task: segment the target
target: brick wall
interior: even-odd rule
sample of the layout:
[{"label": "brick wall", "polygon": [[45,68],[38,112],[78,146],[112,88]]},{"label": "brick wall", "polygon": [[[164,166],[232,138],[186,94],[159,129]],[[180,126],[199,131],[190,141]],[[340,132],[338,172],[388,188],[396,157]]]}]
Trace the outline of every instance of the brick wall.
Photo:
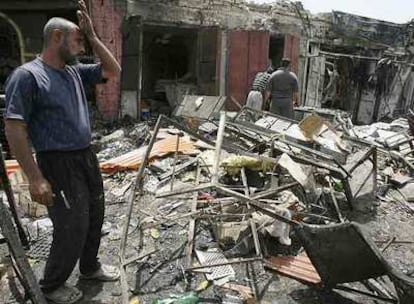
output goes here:
[{"label": "brick wall", "polygon": [[[121,24],[126,12],[126,8],[116,0],[93,0],[89,2],[90,4],[90,9],[95,29],[102,42],[106,45],[118,61],[120,64],[122,53],[122,41]],[[118,118],[120,99],[120,79],[110,80],[105,84],[97,86],[96,91],[97,105],[99,111],[105,119],[114,120]]]}]

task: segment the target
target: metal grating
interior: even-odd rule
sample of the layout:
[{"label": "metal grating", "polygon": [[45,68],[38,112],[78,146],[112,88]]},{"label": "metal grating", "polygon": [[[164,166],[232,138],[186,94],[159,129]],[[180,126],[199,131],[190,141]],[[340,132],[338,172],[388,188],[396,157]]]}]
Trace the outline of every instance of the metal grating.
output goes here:
[{"label": "metal grating", "polygon": [[[202,266],[206,266],[216,264],[229,262],[221,252],[207,252],[195,250],[197,256]],[[229,265],[222,266],[218,266],[214,267],[206,268],[210,273],[206,274],[207,280],[215,280],[226,276],[235,275],[234,269]]]},{"label": "metal grating", "polygon": [[37,239],[37,240],[31,247],[27,254],[28,257],[32,259],[37,259],[46,260],[48,257],[52,241],[52,235],[53,234],[47,233]]}]

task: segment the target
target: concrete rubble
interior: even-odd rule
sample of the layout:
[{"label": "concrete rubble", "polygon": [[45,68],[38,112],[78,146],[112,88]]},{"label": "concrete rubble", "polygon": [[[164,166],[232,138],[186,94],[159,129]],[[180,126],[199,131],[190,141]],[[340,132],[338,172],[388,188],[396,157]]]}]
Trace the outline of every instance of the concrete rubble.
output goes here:
[{"label": "concrete rubble", "polygon": [[[302,226],[331,227],[362,222],[369,231],[367,238],[373,252],[383,245],[388,247],[381,261],[392,264],[393,271],[403,270],[403,282],[410,284],[408,275],[414,271],[407,258],[414,256],[412,236],[407,228],[412,222],[410,216],[414,211],[410,159],[403,146],[412,140],[405,120],[362,126],[343,125],[347,118],[323,119],[315,110],[298,123],[266,112],[257,112],[251,115],[253,110],[244,107],[235,117],[215,109],[208,129],[203,121],[194,129],[195,112],[191,121],[186,117],[172,119],[161,116],[153,129],[142,123],[129,124],[113,132],[105,130],[105,136],[95,133],[95,146],[101,149],[98,154],[105,179],[106,212],[101,253],[104,260],[122,264],[123,272],[122,281],[95,292],[86,292],[84,304],[96,297],[103,303],[180,303],[186,299],[191,303],[203,302],[205,298],[220,303],[272,303],[277,296],[292,304],[296,298],[308,299],[306,303],[330,303],[329,298],[344,304],[349,298],[358,303],[371,303],[367,293],[371,293],[374,299],[412,303],[394,290],[395,276],[383,271],[379,277],[390,275],[389,279],[376,279],[377,273],[373,272],[346,283],[346,288],[331,286],[336,292],[326,290],[326,273],[318,257],[318,249],[311,249],[298,231]],[[36,273],[40,275],[51,238],[51,224],[44,213],[29,207],[25,178],[18,169],[10,176],[31,245],[28,253]],[[381,225],[390,225],[395,220],[405,219],[391,230]],[[343,250],[352,253],[354,248],[349,242]],[[4,273],[1,280],[14,280]],[[14,291],[4,303],[16,296]],[[135,130],[147,130],[138,136]],[[297,289],[306,294],[295,294]]]}]

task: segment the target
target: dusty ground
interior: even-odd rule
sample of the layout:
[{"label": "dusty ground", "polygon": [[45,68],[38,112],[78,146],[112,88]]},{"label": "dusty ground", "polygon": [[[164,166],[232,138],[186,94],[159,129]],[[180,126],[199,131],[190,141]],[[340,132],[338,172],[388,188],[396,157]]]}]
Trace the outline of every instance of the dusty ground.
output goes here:
[{"label": "dusty ground", "polygon": [[[186,233],[187,229],[186,220],[181,220],[177,223],[160,228],[160,237],[156,239],[144,232],[144,245],[141,252],[147,252],[154,249],[159,250],[145,260],[145,263],[131,265],[128,269],[129,282],[131,289],[137,296],[141,303],[150,303],[155,298],[194,289],[204,280],[204,275],[200,274],[193,277],[186,283],[183,279],[180,267],[185,261],[184,247],[187,237]],[[236,281],[240,284],[254,287],[261,302],[266,303],[290,304],[299,303],[307,304],[332,303],[343,304],[348,303],[369,304],[375,302],[369,298],[348,293],[322,292],[311,289],[300,283],[265,270],[257,262],[250,265],[235,265]],[[366,227],[369,234],[374,240],[388,240],[392,235],[403,241],[412,241],[413,217],[393,203],[383,202],[377,206],[359,211],[348,212],[349,218],[362,224]],[[103,238],[100,255],[103,262],[112,263],[117,263],[117,258],[121,225],[120,222],[125,214],[126,204],[107,204],[106,222],[111,224],[112,228],[111,232]],[[78,271],[75,270],[70,280],[85,292],[85,297],[80,303],[94,303],[99,304],[120,303],[120,288],[119,283],[107,283],[101,284],[78,281]],[[392,245],[385,251],[385,255],[389,262],[403,271],[410,274],[414,272],[414,244],[404,244],[402,245]],[[138,222],[138,217],[144,218],[156,210],[158,201],[152,201],[148,199],[136,205],[131,227],[128,251],[131,254],[137,253],[138,247],[139,232],[133,228]],[[10,289],[14,283],[13,275],[10,271],[2,280],[1,303],[25,303],[14,296],[18,293],[10,293]],[[227,293],[218,287],[212,286],[199,295],[203,303],[222,303],[220,297]],[[206,223],[201,222],[198,226],[198,241],[213,246],[214,241]],[[35,261],[33,267],[37,276],[41,276],[44,261]],[[185,204],[179,207],[179,212],[185,212],[189,210],[189,204]],[[357,260],[352,266],[359,265]]]}]

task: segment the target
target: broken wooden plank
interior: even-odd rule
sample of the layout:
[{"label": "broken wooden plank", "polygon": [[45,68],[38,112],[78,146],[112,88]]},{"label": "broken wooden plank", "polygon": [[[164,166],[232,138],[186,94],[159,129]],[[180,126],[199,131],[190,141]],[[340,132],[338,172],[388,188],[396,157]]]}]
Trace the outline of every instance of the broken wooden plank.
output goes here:
[{"label": "broken wooden plank", "polygon": [[308,257],[306,253],[302,253],[297,256],[279,256],[264,260],[264,266],[273,270],[282,275],[286,276],[304,283],[310,285],[319,286],[323,283],[316,269]]}]

